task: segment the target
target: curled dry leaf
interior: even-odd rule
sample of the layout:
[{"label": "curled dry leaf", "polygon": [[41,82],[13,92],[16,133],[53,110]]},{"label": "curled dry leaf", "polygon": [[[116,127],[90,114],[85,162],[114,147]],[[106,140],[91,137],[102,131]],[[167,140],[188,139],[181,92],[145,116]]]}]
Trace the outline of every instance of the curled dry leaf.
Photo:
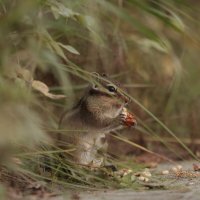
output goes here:
[{"label": "curled dry leaf", "polygon": [[43,95],[52,99],[62,99],[67,97],[64,95],[60,95],[49,93],[49,89],[47,85],[46,84],[42,82],[37,80],[33,80],[32,83],[32,87],[36,90],[43,94]]},{"label": "curled dry leaf", "polygon": [[52,99],[62,99],[67,97],[64,95],[60,95],[49,93],[47,93],[46,96]]},{"label": "curled dry leaf", "polygon": [[47,94],[49,91],[49,89],[47,85],[40,81],[34,80],[32,83],[32,87],[36,90],[44,94]]}]

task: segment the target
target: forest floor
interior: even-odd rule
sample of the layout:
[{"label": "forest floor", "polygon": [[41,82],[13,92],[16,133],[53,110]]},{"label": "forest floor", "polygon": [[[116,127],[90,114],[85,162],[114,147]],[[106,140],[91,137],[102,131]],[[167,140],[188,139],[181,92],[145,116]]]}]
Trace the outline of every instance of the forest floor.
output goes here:
[{"label": "forest floor", "polygon": [[162,171],[172,169],[173,165],[168,163],[159,164],[157,168],[152,171],[152,174],[156,174],[156,182],[151,180],[151,178],[149,182],[144,183],[144,187],[136,191],[129,189],[110,190],[86,191],[73,191],[69,190],[60,192],[50,193],[42,192],[38,192],[34,194],[22,196],[10,190],[9,199],[22,200],[40,200],[38,199],[47,200],[90,200],[122,200],[120,199],[129,200],[147,200],[151,199],[156,200],[169,200],[167,199],[174,200],[200,200],[200,173],[194,171],[193,163],[196,163],[196,161],[185,161],[183,162],[178,162],[177,164],[182,166],[182,170],[175,173],[171,173],[163,175]]}]

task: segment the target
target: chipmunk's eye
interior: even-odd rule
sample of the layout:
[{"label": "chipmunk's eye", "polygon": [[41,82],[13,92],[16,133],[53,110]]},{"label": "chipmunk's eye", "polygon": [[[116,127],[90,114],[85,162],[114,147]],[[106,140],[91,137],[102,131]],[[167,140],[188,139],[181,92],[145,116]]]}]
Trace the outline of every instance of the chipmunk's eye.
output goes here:
[{"label": "chipmunk's eye", "polygon": [[114,86],[110,85],[106,87],[108,88],[107,89],[111,92],[116,92],[116,88]]},{"label": "chipmunk's eye", "polygon": [[93,86],[94,89],[98,89],[98,87],[96,84],[94,85]]}]

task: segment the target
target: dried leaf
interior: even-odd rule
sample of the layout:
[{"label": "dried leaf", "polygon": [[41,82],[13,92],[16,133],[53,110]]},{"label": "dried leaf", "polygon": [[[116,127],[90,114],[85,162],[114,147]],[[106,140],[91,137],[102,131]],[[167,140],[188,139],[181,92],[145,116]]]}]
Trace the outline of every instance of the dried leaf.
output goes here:
[{"label": "dried leaf", "polygon": [[49,93],[49,89],[47,85],[46,84],[42,82],[37,80],[33,80],[32,83],[32,87],[36,90],[43,94],[43,95],[52,99],[62,99],[67,97],[64,95],[60,95]]},{"label": "dried leaf", "polygon": [[48,94],[44,95],[52,99],[62,99],[67,97],[64,95],[58,95],[50,93],[46,93]]},{"label": "dried leaf", "polygon": [[49,91],[49,89],[47,85],[40,81],[34,80],[33,79],[32,86],[33,88],[38,91],[44,94],[45,96]]}]

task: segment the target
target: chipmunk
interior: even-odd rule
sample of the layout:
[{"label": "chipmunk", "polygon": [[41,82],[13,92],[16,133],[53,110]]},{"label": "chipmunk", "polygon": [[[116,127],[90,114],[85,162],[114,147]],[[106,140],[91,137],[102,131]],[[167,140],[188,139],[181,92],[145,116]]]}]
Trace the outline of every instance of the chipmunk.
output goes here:
[{"label": "chipmunk", "polygon": [[[67,145],[72,145],[76,149],[72,154],[73,161],[79,164],[84,165],[95,167],[99,167],[103,165],[104,161],[104,157],[98,154],[99,150],[103,150],[106,151],[107,145],[106,138],[106,134],[112,131],[121,129],[127,126],[135,126],[137,122],[136,121],[135,117],[128,113],[125,107],[130,101],[128,97],[124,94],[122,90],[113,83],[107,76],[103,75],[104,76],[100,76],[96,82],[99,84],[94,84],[88,87],[84,95],[72,110],[63,114],[60,120],[59,127],[65,132],[60,135],[60,141],[62,148],[63,148],[67,142]],[[127,117],[129,121],[126,121]]]}]

